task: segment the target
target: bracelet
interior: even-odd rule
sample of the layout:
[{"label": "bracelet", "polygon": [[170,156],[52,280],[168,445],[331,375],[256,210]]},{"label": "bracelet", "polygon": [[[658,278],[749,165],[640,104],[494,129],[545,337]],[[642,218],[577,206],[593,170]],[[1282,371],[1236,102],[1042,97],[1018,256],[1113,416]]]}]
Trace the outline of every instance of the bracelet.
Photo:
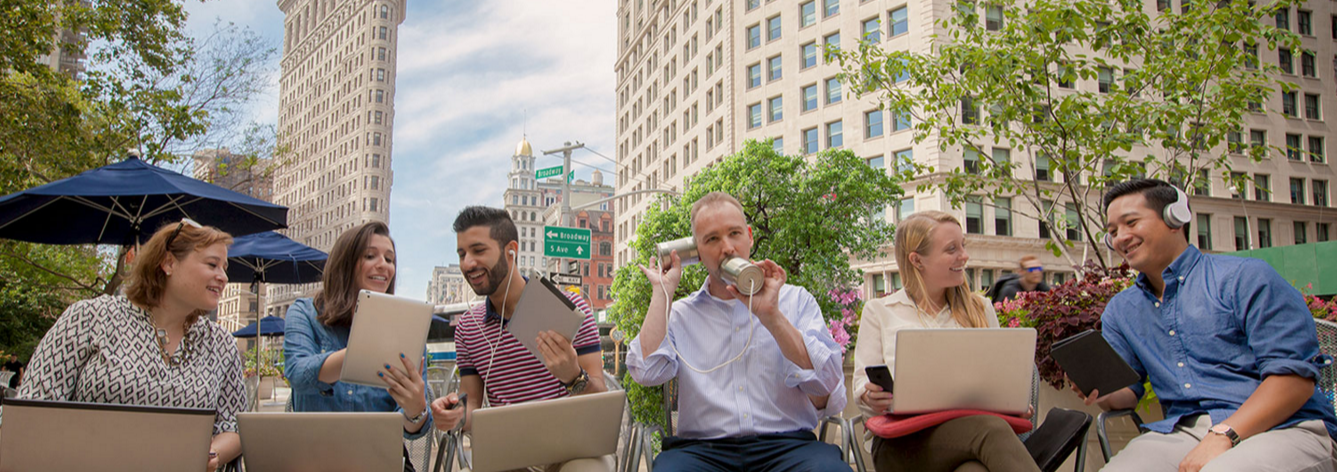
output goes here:
[{"label": "bracelet", "polygon": [[418,424],[425,416],[427,412],[427,409],[423,409],[420,413],[410,418],[405,410],[401,410],[401,413],[407,421],[413,424]]}]

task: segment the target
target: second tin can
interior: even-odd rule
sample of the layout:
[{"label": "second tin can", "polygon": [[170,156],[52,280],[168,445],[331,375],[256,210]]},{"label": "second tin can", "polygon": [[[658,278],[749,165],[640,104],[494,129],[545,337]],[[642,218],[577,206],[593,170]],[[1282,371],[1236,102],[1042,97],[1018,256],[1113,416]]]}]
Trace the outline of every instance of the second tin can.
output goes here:
[{"label": "second tin can", "polygon": [[747,296],[751,296],[762,290],[765,281],[763,269],[740,257],[731,257],[721,263],[721,274],[725,281],[736,286],[740,293]]}]

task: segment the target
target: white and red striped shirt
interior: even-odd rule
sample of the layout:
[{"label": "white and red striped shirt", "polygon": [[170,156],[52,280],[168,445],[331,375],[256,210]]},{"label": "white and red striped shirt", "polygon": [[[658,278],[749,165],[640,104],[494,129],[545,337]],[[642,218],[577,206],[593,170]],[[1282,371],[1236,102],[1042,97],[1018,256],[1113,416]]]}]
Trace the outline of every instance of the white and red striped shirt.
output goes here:
[{"label": "white and red striped shirt", "polygon": [[[488,298],[461,315],[454,334],[454,338],[460,375],[480,375],[491,407],[568,396],[560,381],[548,371],[541,359],[532,354],[503,327],[502,319],[492,306]],[[601,352],[599,332],[590,307],[580,295],[568,292],[563,292],[585,316],[572,344],[578,355]]]}]

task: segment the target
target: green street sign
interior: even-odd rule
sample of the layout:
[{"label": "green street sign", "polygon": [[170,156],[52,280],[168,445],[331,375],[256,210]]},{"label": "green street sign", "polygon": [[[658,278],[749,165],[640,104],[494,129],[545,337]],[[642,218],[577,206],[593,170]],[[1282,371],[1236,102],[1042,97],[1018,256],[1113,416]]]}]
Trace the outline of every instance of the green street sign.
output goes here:
[{"label": "green street sign", "polygon": [[591,236],[591,231],[588,229],[545,226],[544,231],[544,256],[549,257],[554,257],[590,260]]},{"label": "green street sign", "polygon": [[553,167],[540,169],[536,170],[536,179],[543,179],[551,177],[560,176],[564,167],[560,166]]}]

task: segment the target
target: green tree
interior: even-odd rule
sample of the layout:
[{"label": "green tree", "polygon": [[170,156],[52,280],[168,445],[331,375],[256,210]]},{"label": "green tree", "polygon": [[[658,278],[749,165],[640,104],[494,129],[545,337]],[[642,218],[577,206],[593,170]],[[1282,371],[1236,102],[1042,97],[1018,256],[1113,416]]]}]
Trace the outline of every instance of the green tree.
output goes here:
[{"label": "green tree", "polygon": [[[1297,35],[1272,26],[1274,12],[1297,4],[1288,0],[1257,6],[1246,0],[1183,3],[1183,10],[1154,11],[1155,4],[1140,0],[1032,1],[959,2],[954,14],[939,22],[926,51],[891,51],[866,41],[857,49],[828,51],[842,63],[842,78],[856,94],[875,97],[887,111],[913,120],[915,142],[929,142],[945,152],[963,156],[964,167],[950,169],[923,168],[918,188],[943,191],[957,207],[970,196],[1014,197],[1013,211],[1045,223],[1050,235],[1047,246],[1075,266],[1092,256],[1107,268],[1111,262],[1093,243],[1103,237],[1104,220],[1098,199],[1105,185],[1143,175],[1165,178],[1187,189],[1207,185],[1211,173],[1219,173],[1233,185],[1243,184],[1229,173],[1235,164],[1264,159],[1272,150],[1265,146],[1249,146],[1242,128],[1250,113],[1268,113],[1264,107],[1279,90],[1290,91],[1294,87],[1278,78],[1276,64],[1259,60],[1259,52],[1285,47],[1300,57]],[[1047,165],[1049,176],[1017,175]],[[994,146],[1012,150],[1006,159],[991,152]]]},{"label": "green tree", "polygon": [[[829,290],[857,284],[862,275],[849,264],[851,257],[869,258],[879,253],[882,246],[891,240],[893,228],[876,216],[902,194],[897,177],[871,166],[848,150],[828,151],[809,157],[779,155],[769,142],[748,141],[740,152],[692,177],[680,197],[661,197],[657,205],[651,206],[629,245],[637,257],[616,271],[613,284],[615,302],[608,310],[628,341],[638,334],[651,298],[652,288],[636,264],[653,265],[654,244],[690,235],[690,205],[709,192],[720,191],[737,197],[753,230],[753,259],[771,259],[787,271],[788,283],[806,288],[817,299],[827,320],[840,318],[840,306],[826,295]],[[660,389],[637,385],[628,377],[624,382],[637,421],[661,423]],[[675,300],[696,290],[705,282],[706,272],[700,265],[686,267]]]}]

